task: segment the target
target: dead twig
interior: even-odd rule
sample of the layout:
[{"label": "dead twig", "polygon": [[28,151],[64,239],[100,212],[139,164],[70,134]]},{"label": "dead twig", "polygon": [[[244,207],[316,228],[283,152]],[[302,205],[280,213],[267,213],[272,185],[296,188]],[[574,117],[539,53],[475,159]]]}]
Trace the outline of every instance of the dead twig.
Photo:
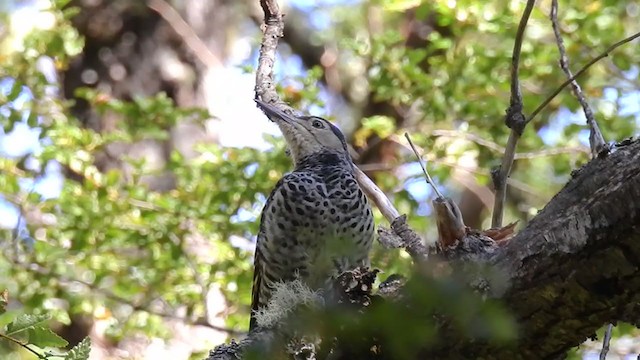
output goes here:
[{"label": "dead twig", "polygon": [[492,172],[492,178],[496,192],[492,220],[492,227],[501,227],[502,224],[507,184],[506,180],[510,173],[513,164],[515,152],[518,141],[523,132],[526,125],[526,119],[523,113],[523,103],[518,73],[519,73],[519,62],[522,44],[528,20],[535,4],[535,0],[528,0],[521,18],[516,35],[512,57],[511,72],[511,92],[510,105],[506,112],[505,123],[511,130],[501,165]]},{"label": "dead twig", "polygon": [[[570,83],[574,94],[578,100],[582,108],[586,118],[587,124],[590,130],[589,142],[592,156],[595,157],[600,153],[607,150],[607,145],[597,123],[593,113],[578,82],[574,79]],[[570,80],[573,76],[568,64],[568,59],[557,16],[558,10],[558,0],[552,0],[550,14],[550,18],[560,57],[559,63],[560,67]]]},{"label": "dead twig", "polygon": [[425,175],[425,179],[428,185],[430,185],[438,197],[443,197],[443,196],[437,188],[428,172],[427,171],[423,163],[422,157],[419,154],[410,137],[408,133],[404,132],[406,133],[404,135],[407,140],[416,157],[417,158],[424,175]]}]

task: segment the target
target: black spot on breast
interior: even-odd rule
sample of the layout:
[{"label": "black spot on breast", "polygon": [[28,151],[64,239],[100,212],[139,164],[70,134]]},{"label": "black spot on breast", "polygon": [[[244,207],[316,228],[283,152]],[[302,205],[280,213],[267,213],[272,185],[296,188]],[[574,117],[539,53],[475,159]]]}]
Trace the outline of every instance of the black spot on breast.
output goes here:
[{"label": "black spot on breast", "polygon": [[331,214],[335,214],[336,212],[335,208],[331,208],[330,211]]},{"label": "black spot on breast", "polygon": [[314,202],[314,198],[310,196],[304,196],[303,199],[308,202]]},{"label": "black spot on breast", "polygon": [[326,182],[329,183],[331,183],[337,180],[339,176],[339,174],[335,174],[333,175],[332,175],[326,178]]},{"label": "black spot on breast", "polygon": [[298,226],[301,224],[296,220],[292,220],[292,225],[297,227]]},{"label": "black spot on breast", "polygon": [[298,191],[303,192],[305,192],[306,189],[305,188],[303,185],[298,185]]},{"label": "black spot on breast", "polygon": [[288,183],[287,186],[290,190],[295,191],[296,189],[295,185],[292,183]]},{"label": "black spot on breast", "polygon": [[323,203],[324,208],[325,207],[328,207],[329,205],[328,201],[325,200]]},{"label": "black spot on breast", "polygon": [[303,209],[298,207],[296,207],[295,210],[298,215],[304,215],[305,213]]},{"label": "black spot on breast", "polygon": [[275,206],[272,206],[271,209],[271,213],[274,213],[275,215],[276,210]]},{"label": "black spot on breast", "polygon": [[357,225],[357,223],[355,222],[353,224],[352,222],[349,226],[352,228],[355,228]]},{"label": "black spot on breast", "polygon": [[316,185],[316,190],[317,188],[318,192],[323,193],[323,189],[321,185],[317,184],[319,185]]},{"label": "black spot on breast", "polygon": [[284,209],[285,207],[286,211],[291,212],[292,210],[292,208],[288,202],[284,202]]},{"label": "black spot on breast", "polygon": [[341,207],[342,210],[346,212],[349,208],[348,204],[343,204]]},{"label": "black spot on breast", "polygon": [[279,222],[278,221],[277,225],[280,230],[284,230],[285,227],[283,223]]},{"label": "black spot on breast", "polygon": [[364,230],[365,224],[363,223],[360,227],[358,231],[361,232],[365,231]]}]

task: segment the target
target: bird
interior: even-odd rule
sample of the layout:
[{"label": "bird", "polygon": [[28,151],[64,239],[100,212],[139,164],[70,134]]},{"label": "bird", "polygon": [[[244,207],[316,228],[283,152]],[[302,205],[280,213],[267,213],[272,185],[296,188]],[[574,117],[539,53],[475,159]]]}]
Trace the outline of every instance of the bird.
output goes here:
[{"label": "bird", "polygon": [[299,279],[311,289],[316,290],[322,288],[333,277],[359,266],[369,266],[369,256],[374,234],[374,220],[372,210],[364,193],[357,183],[354,173],[354,165],[349,154],[345,137],[335,125],[321,117],[288,113],[269,103],[256,99],[257,105],[269,119],[277,124],[283,135],[294,164],[293,171],[285,175],[278,181],[267,200],[262,211],[256,245],[252,291],[250,331],[257,327],[255,312],[265,306],[271,298],[274,284]]}]

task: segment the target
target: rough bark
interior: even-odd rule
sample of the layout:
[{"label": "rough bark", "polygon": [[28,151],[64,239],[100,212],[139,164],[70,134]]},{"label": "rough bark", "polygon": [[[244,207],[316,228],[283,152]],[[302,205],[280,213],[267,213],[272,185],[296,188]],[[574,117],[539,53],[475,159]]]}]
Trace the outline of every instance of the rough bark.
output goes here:
[{"label": "rough bark", "polygon": [[[485,279],[488,297],[501,301],[513,315],[519,326],[517,346],[493,346],[451,334],[445,329],[438,330],[438,344],[422,348],[416,359],[433,358],[473,358],[496,359],[526,358],[545,359],[563,358],[567,350],[581,343],[607,322],[623,321],[638,325],[640,290],[640,139],[622,142],[613,153],[593,160],[572,174],[571,180],[519,234],[493,254],[479,257],[475,260],[488,265],[502,276]],[[208,359],[228,359],[240,356],[245,348],[257,343],[263,345],[283,332],[279,328],[278,333],[266,331],[252,333],[242,342],[217,348]],[[477,279],[477,274],[469,273],[469,258],[450,261],[453,271]],[[366,354],[358,354],[356,358],[372,358]]]},{"label": "rough bark", "polygon": [[640,140],[626,142],[613,154],[604,158],[598,158],[573,173],[569,182],[507,247],[492,260],[495,267],[508,276],[508,286],[494,288],[493,295],[503,300],[516,316],[524,336],[517,353],[533,357],[561,357],[570,347],[578,345],[607,322],[624,321],[637,325],[640,295]]}]

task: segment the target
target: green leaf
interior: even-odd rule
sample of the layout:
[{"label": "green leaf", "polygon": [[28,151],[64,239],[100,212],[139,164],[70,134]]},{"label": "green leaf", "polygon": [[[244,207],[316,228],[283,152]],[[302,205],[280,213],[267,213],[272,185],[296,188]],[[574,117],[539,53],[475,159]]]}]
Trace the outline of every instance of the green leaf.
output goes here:
[{"label": "green leaf", "polygon": [[7,331],[6,335],[10,336],[23,331],[31,328],[37,325],[47,321],[52,317],[48,314],[33,315],[29,314],[25,314],[18,316],[18,318],[7,326]]},{"label": "green leaf", "polygon": [[87,360],[89,357],[91,348],[91,342],[89,337],[85,337],[82,341],[71,349],[66,355],[65,360]]},{"label": "green leaf", "polygon": [[29,338],[29,342],[41,348],[48,347],[64,347],[68,345],[68,342],[50,329],[38,326],[34,326],[28,330]]}]

